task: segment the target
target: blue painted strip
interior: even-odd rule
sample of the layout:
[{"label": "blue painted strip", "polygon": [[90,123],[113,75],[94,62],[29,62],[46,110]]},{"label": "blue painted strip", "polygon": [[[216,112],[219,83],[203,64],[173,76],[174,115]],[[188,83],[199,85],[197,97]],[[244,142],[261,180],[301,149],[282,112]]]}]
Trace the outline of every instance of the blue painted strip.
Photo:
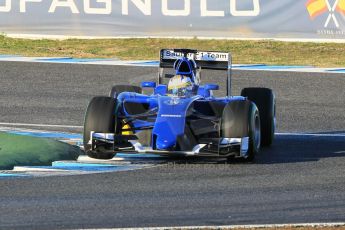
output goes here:
[{"label": "blue painted strip", "polygon": [[[310,66],[293,66],[275,65],[257,64],[244,64],[242,65],[233,65],[233,68],[242,69],[255,69],[270,70],[283,69],[310,68],[314,68]],[[159,61],[144,61],[140,62],[133,62],[129,64],[138,65],[150,66],[154,67],[159,66]]]},{"label": "blue painted strip", "polygon": [[80,58],[43,58],[41,59],[35,59],[38,61],[54,62],[73,63],[92,62],[103,61],[109,61],[114,59],[104,59],[100,58],[96,59]]},{"label": "blue painted strip", "polygon": [[100,165],[96,165],[92,166],[83,164],[81,163],[76,163],[78,164],[73,165],[75,164],[67,165],[69,164],[64,165],[50,166],[26,166],[26,168],[31,169],[42,169],[53,170],[53,169],[69,171],[85,171],[89,172],[96,171],[115,171],[119,169],[119,167],[110,165],[104,166]]},{"label": "blue painted strip", "polygon": [[72,60],[74,58],[69,57],[66,57],[62,58],[38,58],[34,60],[39,61],[51,61],[53,62],[66,61]]},{"label": "blue painted strip", "polygon": [[30,175],[23,174],[9,173],[0,173],[0,178],[13,177],[26,177]]},{"label": "blue painted strip", "polygon": [[[77,171],[94,172],[111,171],[115,171],[119,170],[119,167],[111,166],[105,167],[103,166],[99,167],[95,166],[89,167],[91,166],[85,166],[81,165],[79,166],[55,166],[47,167],[43,166],[37,167],[34,168],[45,169],[53,169],[71,171]],[[123,170],[122,167],[121,169]]]},{"label": "blue painted strip", "polygon": [[244,69],[256,69],[269,70],[286,69],[290,69],[301,68],[299,69],[306,68],[312,68],[309,66],[277,66],[279,65],[275,66],[261,65],[256,65],[252,66],[240,66],[235,68]]},{"label": "blue painted strip", "polygon": [[129,64],[138,65],[136,64],[151,66],[159,66],[159,61],[144,61],[140,62],[133,62]]},{"label": "blue painted strip", "polygon": [[0,58],[7,58],[18,57],[20,56],[14,55],[0,55]]},{"label": "blue painted strip", "polygon": [[262,64],[244,64],[240,65],[234,64],[233,67],[234,68],[249,67],[257,67],[266,66],[268,65]]},{"label": "blue painted strip", "polygon": [[81,166],[86,167],[117,167],[117,165],[107,164],[92,163],[88,163],[72,162],[66,162],[56,161],[58,162],[53,162],[52,165],[54,167],[66,167],[64,166],[73,167],[77,167]]},{"label": "blue painted strip", "polygon": [[45,168],[52,169],[58,169],[76,171],[114,171],[128,169],[126,168],[130,169],[132,167],[125,165],[126,166],[119,165],[103,164],[83,163],[57,162],[53,162],[52,167],[47,167]]},{"label": "blue painted strip", "polygon": [[32,132],[14,131],[8,131],[8,133],[20,135],[37,137],[48,138],[53,138],[70,139],[81,139],[83,136],[80,134],[74,134],[62,133],[44,132],[43,133],[37,132]]},{"label": "blue painted strip", "polygon": [[[62,170],[67,172],[69,171],[73,171],[94,172],[108,172],[125,171],[142,168],[142,166],[138,165],[121,165],[103,164],[81,163],[75,162],[77,163],[61,162],[53,162],[52,166],[25,166],[30,170],[31,168],[34,172],[34,169],[41,169],[54,170],[54,169],[58,170]],[[12,174],[15,175],[17,174]]]},{"label": "blue painted strip", "polygon": [[[133,64],[134,65],[138,64],[143,65],[153,65],[157,66],[159,65],[159,61],[132,61],[134,62],[130,62],[129,64]],[[233,67],[245,67],[262,66],[268,66],[264,64],[234,64]]]},{"label": "blue painted strip", "polygon": [[334,72],[341,73],[345,73],[345,69],[333,69],[331,70],[326,70],[329,72]]},{"label": "blue painted strip", "polygon": [[[132,61],[134,62],[130,62],[129,64],[134,65],[140,65],[147,66],[158,67],[159,65],[159,61]],[[263,66],[267,66],[263,64],[245,64],[243,65],[233,65],[234,68],[246,67]]]}]

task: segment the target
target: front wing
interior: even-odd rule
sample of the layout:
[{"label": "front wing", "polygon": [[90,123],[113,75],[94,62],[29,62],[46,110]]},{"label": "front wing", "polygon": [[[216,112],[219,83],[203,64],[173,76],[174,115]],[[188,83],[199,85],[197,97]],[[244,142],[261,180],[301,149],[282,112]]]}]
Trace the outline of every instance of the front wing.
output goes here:
[{"label": "front wing", "polygon": [[[116,135],[113,133],[103,133],[91,132],[90,138],[91,150],[96,152],[101,146],[103,151],[107,151],[117,153],[141,153],[156,154],[166,156],[213,156],[226,157],[231,156],[244,158],[247,157],[248,150],[249,146],[249,137],[235,138],[204,138],[200,139],[198,144],[190,151],[172,151],[152,149],[153,148],[149,146],[145,146],[140,143],[135,135]],[[130,143],[130,145],[121,145],[124,143]]]}]

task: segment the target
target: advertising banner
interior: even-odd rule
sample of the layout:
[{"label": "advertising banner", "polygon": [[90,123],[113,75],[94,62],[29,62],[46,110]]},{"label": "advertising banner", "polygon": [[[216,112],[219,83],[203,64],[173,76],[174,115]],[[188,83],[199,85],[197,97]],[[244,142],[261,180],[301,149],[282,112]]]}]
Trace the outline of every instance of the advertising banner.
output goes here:
[{"label": "advertising banner", "polygon": [[101,36],[118,37],[122,36],[131,37],[151,36],[168,37],[184,37],[188,36],[203,37],[252,38],[279,38],[306,39],[345,39],[345,0],[0,0],[0,33],[11,34],[30,34],[76,36]]}]

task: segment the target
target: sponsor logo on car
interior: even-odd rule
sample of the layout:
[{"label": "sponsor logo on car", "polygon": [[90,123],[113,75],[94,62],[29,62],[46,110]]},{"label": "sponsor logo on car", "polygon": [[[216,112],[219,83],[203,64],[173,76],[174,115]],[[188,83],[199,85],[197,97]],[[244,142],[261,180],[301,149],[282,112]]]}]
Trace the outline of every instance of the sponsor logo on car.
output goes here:
[{"label": "sponsor logo on car", "polygon": [[168,114],[162,114],[161,117],[177,118],[181,118],[182,116],[182,115]]}]

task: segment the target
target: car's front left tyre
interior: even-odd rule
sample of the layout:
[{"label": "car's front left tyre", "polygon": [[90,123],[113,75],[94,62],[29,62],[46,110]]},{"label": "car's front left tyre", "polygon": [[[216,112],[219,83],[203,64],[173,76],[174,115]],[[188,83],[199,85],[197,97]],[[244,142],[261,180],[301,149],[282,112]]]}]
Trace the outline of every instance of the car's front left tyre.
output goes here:
[{"label": "car's front left tyre", "polygon": [[115,153],[110,152],[105,149],[91,150],[90,135],[91,131],[102,133],[115,133],[115,117],[116,99],[109,97],[94,97],[90,102],[85,115],[84,124],[84,128],[83,139],[84,149],[87,155],[92,158],[99,159],[110,159],[114,157]]}]

